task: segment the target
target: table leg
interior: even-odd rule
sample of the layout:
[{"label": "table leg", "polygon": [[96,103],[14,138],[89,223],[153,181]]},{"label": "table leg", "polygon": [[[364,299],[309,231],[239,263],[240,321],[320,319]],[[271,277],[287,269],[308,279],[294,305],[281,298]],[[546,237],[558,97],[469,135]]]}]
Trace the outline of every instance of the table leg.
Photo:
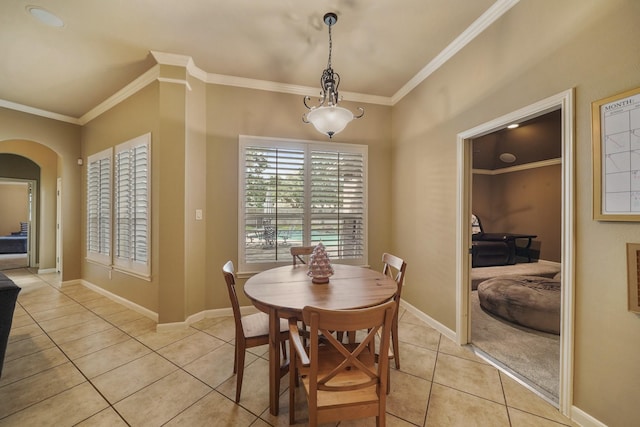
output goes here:
[{"label": "table leg", "polygon": [[270,412],[273,416],[277,416],[279,411],[280,365],[280,354],[279,349],[280,345],[279,338],[279,323],[280,323],[277,311],[274,307],[269,310],[269,394]]}]

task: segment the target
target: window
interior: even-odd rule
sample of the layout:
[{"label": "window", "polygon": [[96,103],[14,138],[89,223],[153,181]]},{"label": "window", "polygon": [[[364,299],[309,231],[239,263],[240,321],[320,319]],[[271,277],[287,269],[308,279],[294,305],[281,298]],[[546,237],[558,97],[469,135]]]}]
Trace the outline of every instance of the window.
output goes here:
[{"label": "window", "polygon": [[354,265],[367,265],[367,194],[366,189],[367,147],[360,145],[287,140],[240,136],[240,146],[239,271],[255,271],[292,262],[289,247],[297,245],[312,245],[322,242],[331,260]]},{"label": "window", "polygon": [[87,178],[87,258],[107,265],[111,263],[111,166],[112,161],[111,148],[88,157]]},{"label": "window", "polygon": [[149,212],[149,188],[150,184],[149,175],[149,143],[150,135],[147,134],[116,146],[115,151],[114,226],[115,230],[114,265],[141,274],[149,274]]},{"label": "window", "polygon": [[149,277],[150,270],[150,134],[146,134],[116,146],[113,158],[111,148],[88,157],[87,182],[87,258],[105,265],[113,266],[120,270]]}]

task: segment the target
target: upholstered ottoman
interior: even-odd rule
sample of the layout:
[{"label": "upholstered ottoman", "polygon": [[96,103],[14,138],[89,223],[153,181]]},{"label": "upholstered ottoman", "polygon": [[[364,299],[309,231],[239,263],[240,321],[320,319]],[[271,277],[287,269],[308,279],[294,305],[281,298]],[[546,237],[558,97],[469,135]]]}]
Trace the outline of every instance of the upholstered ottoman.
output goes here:
[{"label": "upholstered ottoman", "polygon": [[7,276],[0,272],[0,376],[1,376],[9,335],[11,328],[14,310],[18,295],[21,289],[11,280]]},{"label": "upholstered ottoman", "polygon": [[484,281],[478,285],[478,295],[481,307],[485,310],[504,319],[520,325],[541,331],[556,334],[560,334],[560,283],[559,279],[534,276],[500,276]]}]

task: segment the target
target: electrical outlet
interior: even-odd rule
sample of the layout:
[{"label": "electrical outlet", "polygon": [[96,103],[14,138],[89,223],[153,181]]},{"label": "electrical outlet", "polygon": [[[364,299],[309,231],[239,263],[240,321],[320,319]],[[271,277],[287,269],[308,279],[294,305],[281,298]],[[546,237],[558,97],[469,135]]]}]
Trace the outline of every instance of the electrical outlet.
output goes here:
[{"label": "electrical outlet", "polygon": [[198,220],[202,220],[203,218],[203,213],[202,209],[196,209],[195,214],[195,219]]}]

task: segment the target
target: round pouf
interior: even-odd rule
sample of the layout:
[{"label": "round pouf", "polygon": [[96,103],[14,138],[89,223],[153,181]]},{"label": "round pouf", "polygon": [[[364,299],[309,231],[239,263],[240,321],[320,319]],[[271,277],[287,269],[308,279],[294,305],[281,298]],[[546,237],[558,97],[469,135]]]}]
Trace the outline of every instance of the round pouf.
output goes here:
[{"label": "round pouf", "polygon": [[556,279],[534,276],[500,276],[484,281],[478,285],[478,295],[481,307],[487,311],[511,322],[534,329],[555,334],[560,334],[560,281]]}]

